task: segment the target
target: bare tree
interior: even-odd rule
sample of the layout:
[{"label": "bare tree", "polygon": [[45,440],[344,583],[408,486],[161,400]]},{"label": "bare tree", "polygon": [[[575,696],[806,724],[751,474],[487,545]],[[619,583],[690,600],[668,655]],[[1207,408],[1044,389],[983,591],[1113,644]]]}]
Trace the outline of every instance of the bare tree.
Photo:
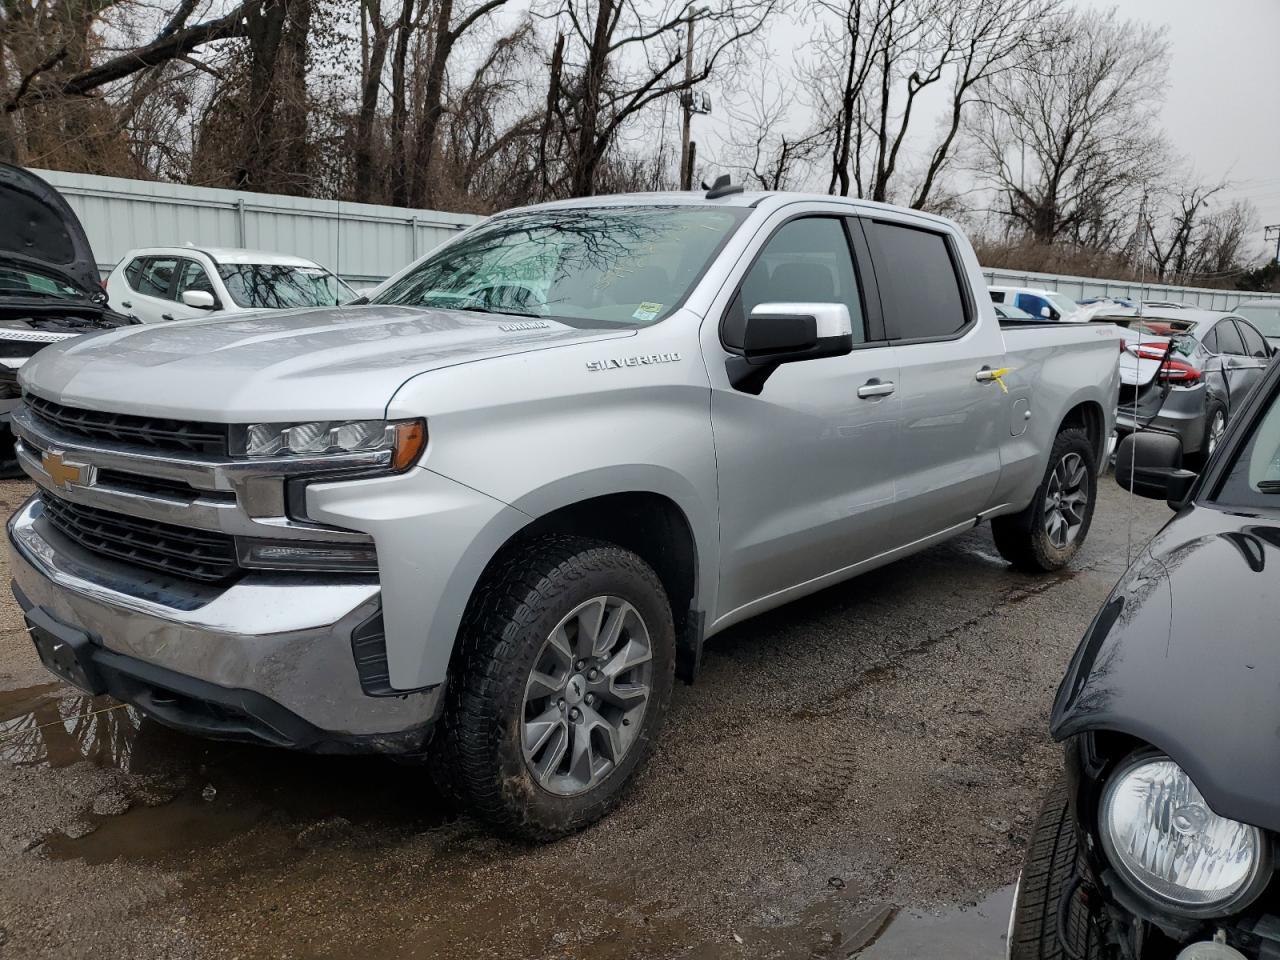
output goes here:
[{"label": "bare tree", "polygon": [[[564,168],[558,182],[550,182],[547,187],[578,197],[596,192],[598,173],[624,125],[651,104],[705,81],[715,70],[718,63],[732,55],[742,41],[760,31],[779,0],[722,0],[711,6],[695,6],[694,0],[679,0],[653,8],[636,0],[562,0],[548,15],[564,39],[558,76],[554,78],[547,105],[549,135],[565,150]],[[685,78],[683,33],[691,18],[696,18],[701,44],[689,77]]]},{"label": "bare tree", "polygon": [[[718,166],[736,172],[746,185],[765,190],[791,190],[811,176],[814,164],[825,147],[823,131],[805,130],[796,120],[796,104],[800,98],[795,79],[783,76],[776,70],[761,69],[753,65],[739,72],[747,82],[754,73],[756,83],[748,86],[738,101],[729,100],[723,105],[730,131],[719,151]],[[756,64],[768,64],[773,59],[766,47],[757,44],[750,59]]]},{"label": "bare tree", "polygon": [[922,93],[949,85],[948,110],[940,138],[929,152],[923,176],[910,195],[913,207],[926,206],[953,151],[965,112],[976,99],[980,83],[1052,54],[1059,0],[948,0],[817,0],[819,34],[811,45],[815,58],[808,73],[821,128],[832,158],[829,191],[847,196],[851,191],[878,201],[888,200],[902,167],[904,150]]},{"label": "bare tree", "polygon": [[1164,87],[1168,43],[1163,29],[1119,20],[1115,12],[1074,12],[1063,22],[1058,52],[1038,67],[1006,71],[979,84],[980,99],[965,123],[973,144],[972,171],[978,180],[997,191],[1009,221],[1041,243],[1068,240],[1100,247],[1112,246],[1132,226],[1135,198],[1167,169],[1168,147],[1156,121]]}]

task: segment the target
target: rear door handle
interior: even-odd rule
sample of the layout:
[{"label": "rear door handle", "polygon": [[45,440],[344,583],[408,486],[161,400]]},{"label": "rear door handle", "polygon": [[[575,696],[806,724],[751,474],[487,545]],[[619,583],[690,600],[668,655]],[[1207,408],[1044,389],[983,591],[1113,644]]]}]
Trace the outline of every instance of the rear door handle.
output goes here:
[{"label": "rear door handle", "polygon": [[121,306],[132,309],[132,303],[128,301],[122,301]]},{"label": "rear door handle", "polygon": [[175,318],[170,314],[162,314],[160,319],[167,321],[173,321]]},{"label": "rear door handle", "polygon": [[897,385],[893,382],[885,382],[874,378],[857,389],[857,396],[862,399],[874,399],[890,395],[895,391]]}]

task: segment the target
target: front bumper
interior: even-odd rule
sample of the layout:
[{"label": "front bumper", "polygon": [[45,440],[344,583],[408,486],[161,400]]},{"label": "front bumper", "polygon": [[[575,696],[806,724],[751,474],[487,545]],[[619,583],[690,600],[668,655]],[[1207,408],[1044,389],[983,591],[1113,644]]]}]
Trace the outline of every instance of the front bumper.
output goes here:
[{"label": "front bumper", "polygon": [[221,739],[245,739],[305,749],[404,752],[420,748],[441,705],[443,685],[396,696],[370,696],[362,685],[353,647],[353,632],[375,621],[381,606],[377,581],[290,575],[253,574],[228,587],[215,588],[148,573],[89,554],[43,523],[38,499],[22,507],[8,523],[14,592],[31,619],[48,618],[54,626],[84,633],[92,645],[89,655],[102,672],[108,691],[172,726]]}]

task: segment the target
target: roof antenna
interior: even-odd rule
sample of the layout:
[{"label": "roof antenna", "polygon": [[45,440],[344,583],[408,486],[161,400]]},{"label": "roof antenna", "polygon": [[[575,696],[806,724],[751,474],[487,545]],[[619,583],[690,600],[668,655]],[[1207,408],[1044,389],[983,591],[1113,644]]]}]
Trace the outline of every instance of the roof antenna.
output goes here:
[{"label": "roof antenna", "polygon": [[735,185],[731,184],[731,178],[729,174],[722,174],[709,186],[703,181],[702,186],[706,193],[706,199],[716,199],[730,195],[744,192],[744,188],[741,184]]}]

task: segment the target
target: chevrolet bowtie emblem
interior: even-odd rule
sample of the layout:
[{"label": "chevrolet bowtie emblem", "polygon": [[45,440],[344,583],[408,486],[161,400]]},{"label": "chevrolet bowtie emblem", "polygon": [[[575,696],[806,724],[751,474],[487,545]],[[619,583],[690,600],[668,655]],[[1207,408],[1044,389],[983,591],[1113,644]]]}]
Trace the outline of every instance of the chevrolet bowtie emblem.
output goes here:
[{"label": "chevrolet bowtie emblem", "polygon": [[73,485],[89,486],[94,483],[96,470],[90,465],[74,463],[64,459],[64,454],[59,451],[45,451],[41,457],[41,466],[56,486],[65,489],[70,489]]}]

